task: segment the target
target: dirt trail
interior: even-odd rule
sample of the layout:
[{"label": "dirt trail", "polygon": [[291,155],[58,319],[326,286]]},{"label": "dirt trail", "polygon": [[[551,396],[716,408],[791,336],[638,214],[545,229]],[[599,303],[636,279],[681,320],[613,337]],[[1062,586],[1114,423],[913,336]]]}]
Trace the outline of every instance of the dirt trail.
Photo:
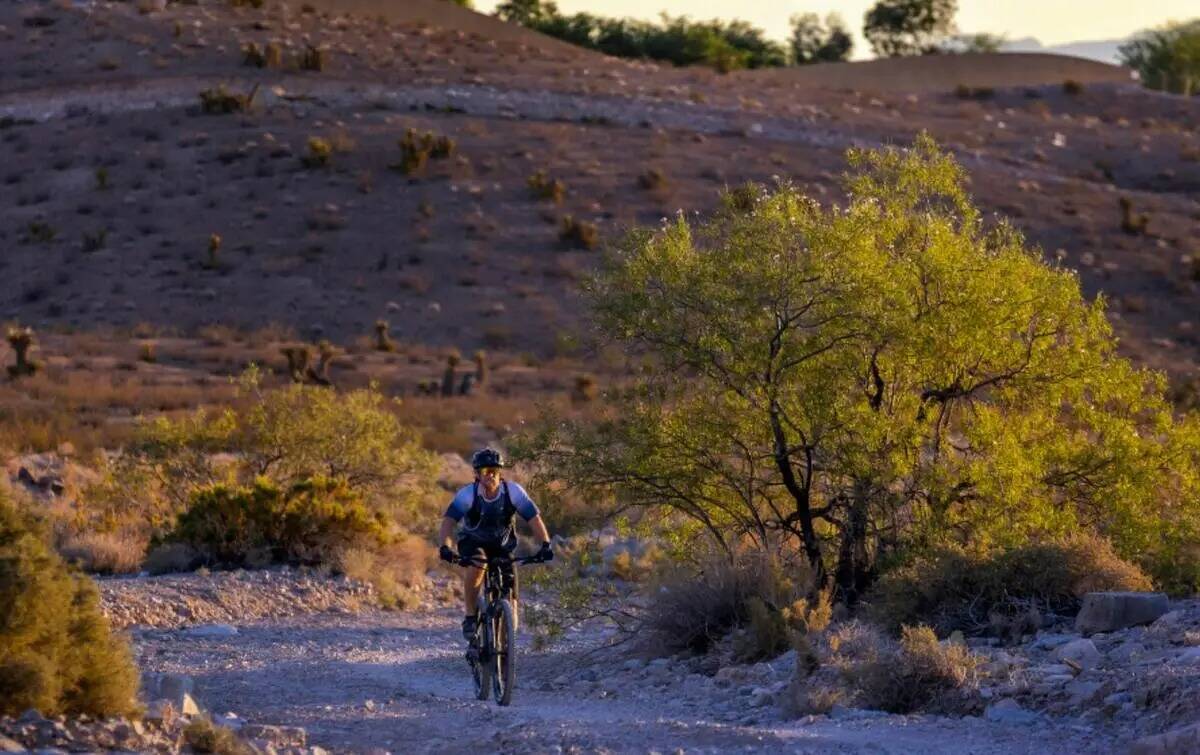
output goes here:
[{"label": "dirt trail", "polygon": [[[305,727],[310,743],[336,751],[461,752],[466,748],[503,752],[688,752],[987,753],[1108,752],[1112,745],[1094,734],[1058,722],[1032,727],[990,723],[978,718],[951,719],[927,716],[893,716],[785,721],[775,709],[727,704],[734,689],[696,698],[697,675],[664,675],[637,683],[622,681],[620,661],[586,660],[578,653],[586,638],[558,651],[534,653],[526,646],[519,668],[519,685],[513,706],[506,708],[473,700],[455,610],[447,609],[400,613],[329,613],[259,621],[239,627],[238,634],[216,639],[191,638],[184,630],[143,629],[134,633],[140,662],[145,671],[180,673],[193,676],[200,701],[215,713],[233,712],[248,722]],[[582,672],[584,680],[564,689],[562,679]]]}]

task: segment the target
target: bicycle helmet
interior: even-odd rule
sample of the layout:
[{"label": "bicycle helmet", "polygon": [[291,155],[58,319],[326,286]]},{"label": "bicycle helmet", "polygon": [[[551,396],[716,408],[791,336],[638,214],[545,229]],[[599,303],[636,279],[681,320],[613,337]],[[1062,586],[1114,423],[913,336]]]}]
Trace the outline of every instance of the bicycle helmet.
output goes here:
[{"label": "bicycle helmet", "polygon": [[505,467],[504,459],[500,451],[488,447],[476,451],[472,456],[471,462],[473,469],[477,469],[488,467],[496,467],[501,468]]}]

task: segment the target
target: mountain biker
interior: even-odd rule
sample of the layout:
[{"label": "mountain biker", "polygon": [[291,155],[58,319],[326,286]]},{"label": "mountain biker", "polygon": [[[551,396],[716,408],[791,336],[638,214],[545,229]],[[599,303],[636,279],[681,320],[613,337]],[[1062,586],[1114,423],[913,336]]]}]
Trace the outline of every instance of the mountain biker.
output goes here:
[{"label": "mountain biker", "polygon": [[[554,557],[549,534],[537,507],[521,485],[503,478],[501,472],[505,465],[502,453],[489,447],[475,451],[471,461],[476,481],[461,488],[455,495],[445,513],[439,530],[440,558],[454,564],[461,558],[485,559],[492,556],[512,554],[517,545],[514,517],[517,513],[526,521],[541,544],[537,557],[548,562]],[[462,624],[463,635],[469,642],[475,634],[478,596],[484,580],[483,566],[472,565],[464,568],[463,583],[465,617]],[[457,553],[450,547],[452,536],[461,523],[457,538]]]}]

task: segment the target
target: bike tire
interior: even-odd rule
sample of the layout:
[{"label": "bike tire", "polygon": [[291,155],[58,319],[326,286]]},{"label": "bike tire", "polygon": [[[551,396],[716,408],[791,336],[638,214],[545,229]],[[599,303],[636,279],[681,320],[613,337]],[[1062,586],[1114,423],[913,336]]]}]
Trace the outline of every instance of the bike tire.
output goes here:
[{"label": "bike tire", "polygon": [[485,701],[489,699],[494,685],[494,641],[491,621],[487,619],[488,614],[486,603],[481,599],[478,604],[478,650],[479,656],[477,660],[471,664],[476,695],[478,700]]},{"label": "bike tire", "polygon": [[509,600],[503,598],[498,605],[498,609],[494,618],[494,627],[495,647],[493,670],[493,680],[495,699],[498,705],[506,706],[511,703],[515,683],[516,635],[514,610]]}]

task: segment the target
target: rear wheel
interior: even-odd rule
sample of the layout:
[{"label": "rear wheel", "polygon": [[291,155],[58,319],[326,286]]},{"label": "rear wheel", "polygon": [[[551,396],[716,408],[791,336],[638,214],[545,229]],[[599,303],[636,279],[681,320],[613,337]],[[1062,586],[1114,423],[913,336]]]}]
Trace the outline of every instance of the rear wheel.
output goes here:
[{"label": "rear wheel", "polygon": [[515,616],[513,608],[509,600],[505,599],[499,602],[498,609],[493,621],[495,642],[494,649],[493,680],[496,703],[505,707],[510,704],[515,683],[515,667],[516,645]]}]

